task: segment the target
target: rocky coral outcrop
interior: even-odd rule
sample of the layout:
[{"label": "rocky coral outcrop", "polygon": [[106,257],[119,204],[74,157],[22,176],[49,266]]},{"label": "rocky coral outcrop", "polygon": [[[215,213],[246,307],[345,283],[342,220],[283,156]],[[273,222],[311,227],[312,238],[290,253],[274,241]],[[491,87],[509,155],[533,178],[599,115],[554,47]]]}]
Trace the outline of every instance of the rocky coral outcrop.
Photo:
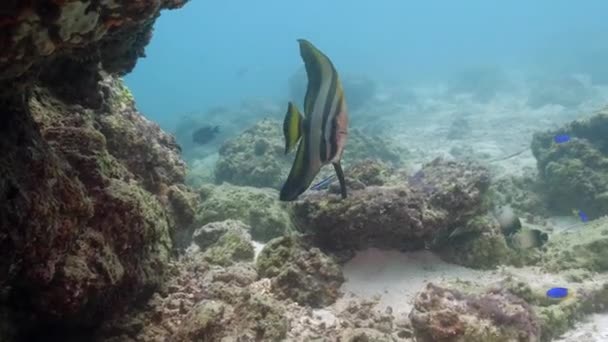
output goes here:
[{"label": "rocky coral outcrop", "polygon": [[[77,64],[81,61],[101,62],[104,69],[112,73],[127,73],[133,68],[138,58],[144,55],[143,50],[151,38],[152,24],[162,9],[180,7],[188,0],[147,0],[135,2],[119,1],[62,1],[58,2],[38,0],[22,2],[7,2],[0,7],[2,15],[0,22],[0,87],[7,93],[15,92],[14,85],[26,87],[35,81],[40,70],[57,68],[63,58],[69,59],[68,64]],[[63,74],[69,78],[84,79],[83,75],[72,74]],[[63,83],[65,79],[55,79],[59,83]]]},{"label": "rocky coral outcrop", "polygon": [[240,261],[252,261],[254,256],[254,248],[251,242],[251,238],[249,234],[250,228],[241,222],[233,220],[227,220],[219,222],[212,222],[196,230],[193,235],[193,241],[203,252],[203,259],[212,264],[227,266]]},{"label": "rocky coral outcrop", "polygon": [[[583,210],[591,219],[608,213],[608,158],[608,137],[606,133],[608,129],[608,109],[604,109],[590,117],[572,122],[557,130],[534,134],[532,145],[532,150],[537,160],[537,165],[540,179],[544,185],[546,198],[551,209],[564,214],[571,214],[571,210]],[[568,142],[557,143],[553,140],[557,134],[567,134],[571,137]]]},{"label": "rocky coral outcrop", "polygon": [[[216,164],[215,175],[216,183],[227,182],[237,185],[243,185],[259,187],[267,187],[279,189],[285,180],[293,161],[293,155],[284,155],[284,146],[282,125],[278,120],[264,119],[235,138],[227,141],[223,144],[219,151],[220,157]],[[409,153],[406,149],[396,146],[384,138],[366,135],[357,129],[352,129],[349,133],[348,144],[342,160],[346,171],[350,165],[360,160],[373,159],[380,160],[397,166],[401,165]]]},{"label": "rocky coral outcrop", "polygon": [[[170,263],[170,276],[165,287],[161,288],[146,304],[105,325],[97,334],[95,341],[106,342],[140,341],[144,342],[163,341],[309,341],[357,341],[364,339],[375,341],[408,341],[412,334],[408,322],[395,319],[391,311],[379,312],[375,307],[378,302],[370,301],[351,300],[334,309],[327,308],[315,309],[295,303],[289,298],[279,298],[273,288],[272,281],[266,278],[259,279],[255,269],[250,262],[241,262],[226,267],[210,264],[204,260],[203,253],[195,249],[190,249],[180,259]],[[312,275],[316,274],[314,269],[307,269]],[[315,268],[316,264],[312,263],[306,267]]]},{"label": "rocky coral outcrop", "polygon": [[250,226],[250,232],[254,240],[265,241],[288,234],[294,230],[291,218],[283,203],[278,200],[278,192],[273,189],[264,189],[236,186],[225,183],[219,186],[207,185],[200,188],[199,193],[202,201],[198,209],[196,222],[202,224],[229,219],[239,220]]},{"label": "rocky coral outcrop", "polygon": [[[448,246],[453,247],[455,241],[447,241],[451,232],[473,220],[480,215],[485,215],[488,209],[484,197],[489,185],[489,175],[485,169],[474,164],[436,159],[411,176],[407,184],[403,179],[399,185],[379,186],[370,186],[359,189],[351,189],[349,198],[343,200],[325,193],[312,193],[295,202],[293,206],[294,217],[300,230],[312,236],[315,245],[332,252],[339,252],[359,250],[371,247],[411,250],[432,247],[438,250]],[[491,223],[485,226],[479,224],[478,231],[471,231],[472,235],[494,234],[499,243],[504,244],[504,236],[495,234],[495,224]],[[478,254],[486,260],[484,253],[495,253],[494,247],[488,244],[489,249]]]},{"label": "rocky coral outcrop", "polygon": [[153,23],[161,9],[179,7],[184,1],[155,0],[138,2],[42,1],[11,2],[0,5],[0,105],[3,117],[0,126],[0,223],[0,287],[5,294],[0,305],[9,312],[16,330],[27,324],[27,331],[45,333],[39,322],[66,332],[71,328],[97,325],[100,319],[149,294],[163,279],[171,248],[171,235],[192,219],[173,195],[183,182],[185,170],[175,141],[136,111],[131,95],[116,76],[130,71],[149,40]]},{"label": "rocky coral outcrop", "polygon": [[540,324],[532,308],[522,299],[505,290],[495,290],[479,295],[469,295],[454,289],[443,288],[433,284],[429,283],[423,291],[417,295],[413,309],[410,315],[417,341],[540,341],[541,333]]},{"label": "rocky coral outcrop", "polygon": [[558,272],[571,269],[581,269],[594,272],[604,272],[608,271],[608,216],[585,224],[583,224],[573,227],[568,231],[552,234],[551,238],[546,247],[546,252],[543,256],[542,264],[545,269],[550,272]]},{"label": "rocky coral outcrop", "polygon": [[334,260],[324,254],[317,248],[311,246],[295,236],[273,239],[263,249],[257,259],[257,266],[260,276],[272,278],[272,290],[281,298],[289,298],[300,304],[315,307],[320,307],[332,304],[337,298],[339,294],[339,287],[344,281],[341,269]]}]

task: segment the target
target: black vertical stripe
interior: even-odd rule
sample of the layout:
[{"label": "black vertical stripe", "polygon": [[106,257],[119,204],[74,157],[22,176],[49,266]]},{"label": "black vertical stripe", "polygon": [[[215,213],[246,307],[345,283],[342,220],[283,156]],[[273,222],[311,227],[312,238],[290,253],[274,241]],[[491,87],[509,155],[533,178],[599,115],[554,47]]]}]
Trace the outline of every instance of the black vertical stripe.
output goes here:
[{"label": "black vertical stripe", "polygon": [[342,94],[338,100],[338,104],[336,107],[336,112],[332,119],[331,130],[330,140],[331,148],[330,155],[328,159],[329,160],[333,159],[335,156],[337,152],[338,147],[337,140],[337,128],[338,130],[337,124],[338,116],[340,113],[342,109],[343,101]]},{"label": "black vertical stripe", "polygon": [[337,95],[336,93],[337,89],[338,81],[338,77],[334,67],[330,64],[332,74],[331,77],[331,82],[323,109],[323,117],[321,127],[320,160],[325,163],[329,160],[327,150],[327,142],[325,138],[325,133],[327,125],[327,121],[332,118],[332,114],[336,114],[331,112],[331,107],[334,100]]}]

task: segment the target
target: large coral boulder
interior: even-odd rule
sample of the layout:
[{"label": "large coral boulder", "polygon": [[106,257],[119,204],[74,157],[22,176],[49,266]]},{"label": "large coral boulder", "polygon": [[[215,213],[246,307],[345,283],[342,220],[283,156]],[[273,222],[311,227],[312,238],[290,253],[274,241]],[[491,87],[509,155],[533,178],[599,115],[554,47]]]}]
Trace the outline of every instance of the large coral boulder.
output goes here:
[{"label": "large coral boulder", "polygon": [[232,219],[242,221],[250,227],[250,233],[255,240],[264,241],[287,234],[293,230],[293,224],[290,216],[283,203],[279,202],[277,190],[267,188],[263,189],[243,186],[236,186],[225,183],[219,186],[207,185],[200,188],[199,193],[202,201],[197,211],[197,222],[201,224]]},{"label": "large coral boulder", "polygon": [[443,288],[433,284],[429,283],[425,289],[417,295],[410,317],[417,341],[456,341],[469,342],[477,341],[481,342],[516,341],[539,341],[541,336],[540,324],[531,307],[522,299],[505,290],[497,290],[478,295],[469,295],[454,289]]},{"label": "large coral boulder", "polygon": [[406,182],[402,180],[400,184],[381,186],[364,186],[363,188],[351,189],[349,197],[342,201],[338,196],[320,192],[308,194],[293,204],[294,217],[298,227],[304,232],[312,235],[315,245],[331,251],[346,251],[359,250],[371,247],[413,250],[433,246],[439,249],[446,243],[446,239],[452,231],[480,215],[485,215],[486,211],[484,196],[489,184],[489,176],[486,169],[473,164],[438,159],[426,165]]},{"label": "large coral boulder", "polygon": [[272,289],[281,298],[289,298],[300,304],[315,307],[327,306],[334,302],[340,294],[338,290],[344,279],[342,272],[337,263],[318,249],[311,246],[295,236],[273,239],[267,244],[258,257],[257,262],[258,271],[262,277],[272,277]]},{"label": "large coral boulder", "polygon": [[203,259],[209,263],[227,266],[240,261],[252,261],[254,256],[254,248],[251,242],[251,238],[248,232],[250,228],[241,222],[233,220],[227,220],[219,222],[212,222],[196,230],[193,236],[193,242],[204,252]]},{"label": "large coral boulder", "polygon": [[[97,68],[89,66],[80,70],[81,82],[63,84],[45,74],[35,85],[29,85],[26,93],[2,98],[3,114],[0,142],[3,152],[0,162],[0,287],[11,301],[0,303],[8,307],[17,329],[26,324],[31,327],[39,323],[67,332],[66,327],[95,326],[103,318],[148,295],[162,283],[172,247],[171,237],[194,220],[193,202],[188,205],[179,199],[194,197],[183,185],[185,166],[179,156],[179,149],[172,138],[138,112],[130,95],[119,79]],[[83,65],[66,63],[56,66],[68,75]],[[46,330],[28,329],[32,332]]]},{"label": "large coral boulder", "polygon": [[[608,109],[605,109],[590,117],[572,122],[556,130],[535,134],[532,143],[532,150],[537,160],[537,165],[540,179],[544,185],[546,197],[550,208],[563,214],[571,214],[572,210],[583,210],[591,219],[608,213],[608,133]],[[555,143],[555,137],[559,134],[566,134],[570,135],[570,140],[562,143]]]}]

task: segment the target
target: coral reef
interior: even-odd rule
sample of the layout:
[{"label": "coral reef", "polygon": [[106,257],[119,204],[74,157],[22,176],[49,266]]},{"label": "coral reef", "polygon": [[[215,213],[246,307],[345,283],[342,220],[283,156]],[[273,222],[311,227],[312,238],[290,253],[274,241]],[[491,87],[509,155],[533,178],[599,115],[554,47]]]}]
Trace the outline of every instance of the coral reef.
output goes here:
[{"label": "coral reef", "polygon": [[[600,216],[608,212],[608,157],[608,137],[606,133],[608,129],[608,109],[604,109],[587,118],[572,122],[557,130],[534,134],[532,145],[532,150],[536,158],[539,177],[542,182],[549,208],[564,214],[571,214],[573,210],[583,210],[591,219]],[[570,140],[559,144],[554,142],[554,137],[558,134],[566,134],[570,135]]]},{"label": "coral reef", "polygon": [[457,290],[445,288],[429,283],[424,290],[416,296],[414,307],[410,315],[417,341],[482,341],[486,342],[499,341],[538,341],[541,335],[540,324],[531,307],[523,300],[507,291],[501,290],[496,290],[478,295],[468,295]]},{"label": "coral reef", "polygon": [[497,206],[501,206],[508,205],[514,209],[520,215],[525,215],[530,217],[533,215],[544,217],[548,216],[549,212],[542,194],[542,187],[538,180],[537,171],[527,168],[522,176],[517,176],[511,175],[495,179],[492,183],[490,189],[493,203]]},{"label": "coral reef", "polygon": [[[95,340],[107,342],[130,341],[191,341],[195,340],[212,341],[234,340],[255,341],[307,340],[328,341],[355,341],[365,338],[380,341],[406,341],[411,334],[409,325],[394,318],[390,312],[380,313],[375,308],[376,302],[351,300],[335,312],[325,309],[315,310],[297,303],[275,291],[272,280],[267,278],[258,280],[257,272],[250,262],[233,263],[229,266],[211,265],[205,259],[204,252],[196,248],[189,248],[181,258],[170,263],[169,276],[166,284],[141,308],[136,308],[121,317],[107,323],[98,332]],[[281,238],[276,240],[281,246],[288,240],[299,246],[291,250],[293,258],[301,258],[301,262],[297,263],[304,278],[310,277],[316,279],[305,284],[312,285],[325,272],[333,268],[340,270],[318,251],[305,251],[300,241]],[[273,263],[282,269],[289,264],[275,258]],[[303,283],[301,289],[314,296],[314,289],[305,289]],[[272,247],[273,251],[264,253],[276,253],[281,249]],[[267,270],[278,269],[269,266]]]},{"label": "coral reef", "polygon": [[[65,1],[53,2],[39,1],[14,2],[3,4],[2,9],[0,43],[0,87],[4,94],[18,92],[34,82],[40,70],[58,68],[62,58],[70,59],[68,64],[79,64],[80,60],[94,63],[101,62],[105,70],[112,73],[125,73],[130,71],[134,66],[138,57],[143,56],[143,50],[151,36],[152,25],[161,9],[181,7],[187,0],[145,0],[136,2],[114,1],[93,2]],[[56,82],[68,82],[65,78],[85,79],[81,74],[69,73]]]},{"label": "coral reef", "polygon": [[279,202],[277,191],[272,189],[261,189],[250,187],[240,187],[225,183],[219,186],[209,185],[204,186],[199,189],[202,201],[198,210],[197,223],[202,224],[229,219],[237,219],[251,227],[250,232],[254,240],[267,241],[273,238],[287,234],[293,230],[293,225],[290,217],[283,203]]},{"label": "coral reef", "polygon": [[[264,119],[235,138],[227,141],[221,147],[219,152],[220,156],[215,169],[215,178],[218,183],[227,182],[237,185],[243,185],[259,187],[268,187],[279,189],[285,180],[293,161],[293,155],[284,155],[284,144],[281,122],[269,119]],[[385,139],[378,137],[368,136],[356,129],[352,129],[349,133],[348,144],[344,154],[343,161],[346,173],[350,164],[370,158],[389,163],[395,166],[401,166],[409,152],[403,148],[395,146]]]},{"label": "coral reef", "polygon": [[[20,127],[28,129],[38,152],[31,154],[18,151],[29,146],[20,142],[7,147],[2,169],[2,188],[8,205],[1,210],[3,253],[8,253],[2,262],[6,282],[13,286],[14,295],[32,298],[30,310],[51,321],[92,324],[98,315],[124,305],[158,285],[162,280],[171,247],[170,235],[177,230],[177,224],[187,224],[195,217],[179,209],[175,194],[183,180],[185,170],[175,145],[169,137],[135,110],[132,102],[120,97],[122,83],[106,75],[98,85],[105,97],[101,110],[92,110],[77,104],[69,104],[56,97],[46,88],[38,86],[33,89],[26,113],[14,113],[21,116],[12,122],[31,122]],[[107,137],[122,135],[123,144],[108,143]],[[21,139],[17,130],[15,135],[3,135],[3,144],[14,138]],[[137,152],[127,160],[126,147]],[[18,166],[30,158],[32,162]]]},{"label": "coral reef", "polygon": [[[455,229],[465,225],[476,226],[476,230],[469,231],[474,237],[483,239],[484,243],[476,242],[476,247],[480,250],[474,254],[480,258],[480,266],[498,263],[505,252],[506,247],[501,249],[496,247],[504,244],[504,236],[496,233],[496,223],[483,221],[479,224],[474,221],[477,217],[486,215],[488,209],[484,197],[489,185],[489,175],[484,168],[471,163],[448,161],[436,159],[409,178],[409,182],[384,186],[363,186],[363,188],[351,189],[350,195],[345,201],[326,194],[312,193],[295,202],[293,206],[294,218],[300,230],[312,236],[315,245],[332,252],[346,252],[346,256],[354,251],[371,247],[412,250],[430,247],[440,252],[445,249],[462,250],[464,254],[471,254],[472,247],[458,249],[460,241],[447,239]],[[463,263],[473,266],[476,262],[461,258]],[[494,258],[488,258],[487,253],[493,254]],[[482,250],[480,246],[489,247]]]},{"label": "coral reef", "polygon": [[6,312],[19,339],[38,338],[20,334],[51,334],[51,328],[58,333],[69,333],[73,328],[96,326],[105,317],[150,294],[162,282],[172,246],[170,237],[194,218],[182,204],[178,192],[185,194],[189,191],[181,187],[185,171],[176,142],[136,111],[130,93],[116,76],[131,71],[150,38],[153,23],[161,9],[180,7],[185,1],[176,0],[135,2],[45,1],[10,2],[0,6],[0,106],[4,115],[0,129],[0,146],[3,151],[0,161],[0,279],[0,311]]},{"label": "coral reef", "polygon": [[257,268],[260,276],[272,278],[272,290],[281,298],[289,298],[299,304],[314,307],[320,307],[332,304],[337,298],[339,294],[338,289],[344,280],[341,269],[332,259],[325,255],[317,248],[313,247],[294,236],[274,239],[267,244],[261,252],[257,260]]},{"label": "coral reef", "polygon": [[553,234],[549,242],[546,247],[547,249],[543,256],[542,265],[544,269],[550,272],[558,272],[570,269],[582,269],[595,272],[604,272],[608,271],[608,216],[585,224],[582,224],[565,232]]},{"label": "coral reef", "polygon": [[203,259],[211,264],[216,264],[224,266],[228,266],[236,262],[253,260],[254,254],[254,249],[248,231],[251,229],[240,221],[230,220],[210,223],[196,230],[193,235],[193,241],[203,252]]}]

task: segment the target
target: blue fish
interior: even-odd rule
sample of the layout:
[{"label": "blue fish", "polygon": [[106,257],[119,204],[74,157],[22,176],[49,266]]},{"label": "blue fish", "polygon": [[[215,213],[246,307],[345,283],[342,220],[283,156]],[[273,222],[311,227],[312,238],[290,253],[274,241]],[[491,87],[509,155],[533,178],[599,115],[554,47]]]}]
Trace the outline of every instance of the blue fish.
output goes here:
[{"label": "blue fish", "polygon": [[570,136],[567,134],[559,134],[554,137],[554,139],[555,143],[559,144],[567,142],[570,140]]},{"label": "blue fish", "polygon": [[549,289],[546,293],[547,297],[557,299],[559,299],[567,297],[569,293],[567,288],[557,287],[556,287]]},{"label": "blue fish", "polygon": [[336,177],[335,175],[330,175],[311,187],[310,189],[312,190],[319,191],[317,190],[327,189],[332,182],[335,181]]},{"label": "blue fish", "polygon": [[583,222],[588,222],[589,220],[589,219],[586,213],[584,213],[581,209],[580,211],[579,209],[578,214],[580,218]]}]

